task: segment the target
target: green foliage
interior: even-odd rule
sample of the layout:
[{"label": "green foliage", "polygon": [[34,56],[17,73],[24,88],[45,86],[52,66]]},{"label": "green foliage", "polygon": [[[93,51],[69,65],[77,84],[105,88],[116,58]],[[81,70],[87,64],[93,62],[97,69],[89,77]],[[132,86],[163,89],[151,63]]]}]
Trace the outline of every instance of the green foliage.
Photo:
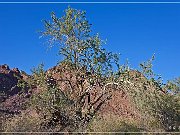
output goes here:
[{"label": "green foliage", "polygon": [[44,71],[44,66],[45,65],[41,64],[36,68],[33,68],[32,71],[32,79],[33,85],[39,86],[38,87],[40,91],[40,94],[39,94],[34,97],[33,98],[34,102],[38,107],[43,108],[48,108],[46,107],[54,108],[54,107],[59,105],[60,108],[61,106],[61,101],[62,103],[66,102],[64,100],[65,96],[63,95],[62,91],[59,90],[56,82],[51,76],[50,74],[46,74],[45,69]]},{"label": "green foliage", "polygon": [[[138,108],[141,110],[143,119],[145,119],[147,123],[150,118],[159,119],[163,125],[167,124],[167,122],[165,123],[160,116],[164,110],[168,110],[168,106],[173,106],[166,100],[172,101],[173,98],[162,94],[162,92],[166,92],[163,89],[164,84],[162,83],[162,79],[160,75],[155,74],[152,69],[155,56],[153,54],[152,58],[147,61],[140,64],[141,71],[145,77],[140,76],[132,77],[131,71],[128,65],[128,63],[124,65],[119,66],[118,62],[119,58],[117,54],[113,54],[112,52],[107,52],[102,46],[105,41],[101,40],[98,34],[92,35],[91,32],[91,25],[86,19],[85,12],[67,7],[69,8],[65,11],[65,15],[59,18],[53,13],[51,14],[52,22],[48,21],[45,21],[45,31],[41,33],[50,39],[51,46],[56,43],[60,44],[59,54],[64,56],[65,60],[61,63],[66,63],[72,67],[77,71],[75,75],[77,79],[83,76],[84,80],[87,79],[91,86],[95,85],[95,82],[101,83],[118,82],[121,87],[127,91],[133,98]],[[116,74],[113,71],[113,64],[117,65],[119,70]],[[95,77],[92,75],[88,76],[84,76],[87,72],[94,73]],[[79,97],[84,96],[83,89],[82,85],[82,96],[80,93]],[[96,81],[100,79],[102,81]],[[86,71],[83,73],[84,69]],[[164,117],[168,116],[163,115]],[[167,129],[167,125],[165,128]],[[136,81],[139,80],[140,82]]]},{"label": "green foliage", "polygon": [[166,87],[169,91],[170,92],[175,95],[179,96],[180,94],[180,77],[176,78],[174,80],[170,81],[167,82]]},{"label": "green foliage", "polygon": [[158,117],[160,120],[164,128],[168,131],[180,131],[179,127],[180,125],[180,98],[178,98],[172,95],[163,95],[160,99],[158,107],[157,106],[156,111],[159,111],[159,113]]},{"label": "green foliage", "polygon": [[[174,93],[178,93],[178,79],[177,79],[173,81],[169,81],[167,85],[165,86],[162,82],[162,80],[160,76],[155,74],[152,69],[153,64],[152,63],[154,59],[154,55],[151,59],[146,62],[142,64],[140,64],[144,77],[135,75],[135,78],[130,75],[130,78],[125,78],[125,83],[123,83],[124,87],[128,93],[132,96],[132,98],[137,106],[137,108],[141,111],[143,120],[146,124],[147,126],[150,121],[156,121],[155,119],[159,120],[158,121],[157,125],[164,128],[164,130],[169,131],[178,131],[178,126],[180,125],[178,121],[180,120],[179,113],[180,108],[179,95]],[[173,94],[168,93],[167,90],[168,88]],[[128,75],[129,72],[124,72]],[[172,92],[175,91],[177,92]]]},{"label": "green foliage", "polygon": [[[59,47],[59,54],[64,56],[64,60],[59,64],[64,66],[62,67],[71,74],[72,71],[76,79],[75,83],[77,87],[76,89],[72,88],[68,96],[65,94],[67,98],[72,97],[73,93],[76,95],[72,100],[74,107],[69,106],[69,114],[65,111],[69,118],[79,122],[78,126],[84,127],[93,117],[98,110],[101,105],[108,99],[110,95],[108,95],[105,99],[101,99],[108,93],[104,92],[99,92],[102,94],[95,100],[91,102],[90,91],[96,87],[94,86],[99,86],[103,87],[105,83],[113,73],[113,66],[115,65],[119,66],[118,63],[119,58],[118,55],[111,52],[106,51],[102,46],[105,42],[99,38],[99,34],[91,35],[91,24],[87,21],[85,12],[68,7],[65,11],[65,15],[60,18],[58,18],[52,11],[51,16],[52,22],[44,20],[45,26],[45,31],[41,34],[49,38],[50,46],[51,48],[54,44],[58,43]],[[72,87],[72,83],[71,79],[61,80],[63,82],[69,82]],[[89,99],[88,103],[84,109],[85,99]],[[93,106],[98,102],[97,106],[92,113]],[[60,109],[60,106],[56,107]],[[87,83],[83,82],[87,81]],[[102,91],[103,89],[99,90]]]},{"label": "green foliage", "polygon": [[165,103],[163,107],[161,106],[158,108],[163,108],[166,118],[166,119],[165,121],[165,117],[163,121],[166,125],[166,128],[168,125],[169,129],[169,130],[174,131],[180,131],[180,78],[175,78],[174,80],[168,81],[165,87],[166,90],[167,88],[167,92],[168,94],[163,97],[165,99],[162,99],[166,102]]},{"label": "green foliage", "polygon": [[152,58],[147,61],[140,64],[140,68],[141,68],[143,74],[148,78],[154,78],[155,75],[152,69],[153,65],[152,63],[155,58],[155,54],[153,54]]},{"label": "green foliage", "polygon": [[39,64],[37,68],[34,68],[31,70],[32,74],[32,78],[33,82],[31,82],[35,85],[39,85],[40,86],[47,85],[44,83],[46,83],[45,79],[46,81],[46,76],[45,72],[43,68],[44,68],[44,64],[40,64],[40,66]]},{"label": "green foliage", "polygon": [[107,52],[101,45],[105,42],[100,39],[99,34],[93,35],[91,35],[91,24],[87,21],[85,12],[68,7],[68,8],[69,9],[65,10],[65,15],[60,18],[56,17],[55,13],[53,11],[51,14],[52,22],[48,21],[44,21],[45,23],[45,30],[46,31],[42,32],[43,36],[49,36],[51,45],[55,43],[56,42],[60,45],[59,54],[64,56],[64,61],[68,61],[72,63],[75,67],[77,69],[82,68],[80,67],[85,67],[87,71],[96,72],[100,74],[107,75],[108,75],[113,72],[112,71],[113,65],[114,62],[117,66],[119,58],[117,54],[113,54],[112,52]]},{"label": "green foliage", "polygon": [[61,90],[59,89],[55,80],[51,75],[47,74],[46,73],[43,68],[43,66],[45,65],[41,64],[36,68],[35,68],[32,70],[33,74],[32,73],[33,78],[32,78],[34,83],[35,82],[38,87],[40,91],[40,93],[39,94],[34,96],[32,102],[36,105],[38,105],[35,107],[40,107],[41,109],[48,108],[51,110],[55,108],[56,107],[62,108],[64,104],[68,103],[67,102],[67,98]]},{"label": "green foliage", "polygon": [[155,74],[152,68],[153,68],[153,64],[152,64],[155,59],[155,54],[153,54],[151,59],[147,60],[147,61],[140,64],[140,67],[141,71],[148,80],[150,84],[151,83],[158,89],[156,90],[161,90],[161,87],[165,85],[163,84],[161,75],[157,74]]},{"label": "green foliage", "polygon": [[19,93],[19,94],[26,93],[27,93],[29,88],[31,88],[31,84],[30,83],[26,83],[28,82],[24,80],[23,79],[18,77],[18,81],[17,86],[22,89],[21,90]]},{"label": "green foliage", "polygon": [[125,80],[129,80],[130,79],[130,75],[129,74],[130,68],[129,64],[128,59],[127,59],[125,64],[124,64],[120,66],[119,65],[119,69],[117,73],[116,72],[116,77],[114,78],[120,79],[123,83]]}]

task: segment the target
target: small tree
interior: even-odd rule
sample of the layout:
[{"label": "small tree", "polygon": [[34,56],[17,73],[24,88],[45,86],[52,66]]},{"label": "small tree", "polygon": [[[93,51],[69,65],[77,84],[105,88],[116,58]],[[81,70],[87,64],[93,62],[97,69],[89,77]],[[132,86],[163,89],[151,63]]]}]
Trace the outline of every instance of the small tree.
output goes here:
[{"label": "small tree", "polygon": [[[44,21],[45,30],[41,34],[49,38],[50,46],[51,48],[55,44],[59,44],[59,55],[63,56],[64,60],[61,63],[63,68],[70,74],[72,73],[75,79],[73,80],[70,78],[56,80],[62,82],[68,82],[72,86],[73,82],[77,87],[71,87],[71,91],[68,95],[68,97],[72,97],[73,103],[73,107],[69,106],[71,115],[67,115],[76,121],[78,121],[77,125],[84,128],[90,121],[105,102],[110,99],[111,95],[106,88],[106,84],[110,79],[110,78],[113,73],[113,66],[116,65],[118,66],[118,62],[119,58],[117,54],[113,54],[112,52],[107,52],[102,46],[105,42],[99,38],[99,34],[92,35],[91,30],[91,24],[87,21],[85,12],[68,7],[65,11],[65,15],[60,18],[57,17],[53,11],[51,14],[51,21]],[[98,93],[96,97],[92,96],[92,92],[96,90],[98,86],[99,88]]]},{"label": "small tree", "polygon": [[109,75],[112,71],[113,66],[112,62],[118,65],[117,63],[119,59],[117,54],[113,54],[112,52],[107,52],[101,45],[105,42],[100,39],[99,34],[93,35],[91,35],[91,24],[87,21],[85,12],[68,7],[65,11],[65,15],[60,18],[57,17],[53,11],[51,14],[52,22],[44,20],[45,27],[45,31],[41,33],[44,35],[42,36],[48,36],[49,38],[50,43],[51,47],[52,47],[54,43],[58,43],[60,46],[59,50],[59,54],[64,56],[64,60],[65,62],[69,62],[77,69],[84,67],[87,71],[100,73],[105,75]]}]

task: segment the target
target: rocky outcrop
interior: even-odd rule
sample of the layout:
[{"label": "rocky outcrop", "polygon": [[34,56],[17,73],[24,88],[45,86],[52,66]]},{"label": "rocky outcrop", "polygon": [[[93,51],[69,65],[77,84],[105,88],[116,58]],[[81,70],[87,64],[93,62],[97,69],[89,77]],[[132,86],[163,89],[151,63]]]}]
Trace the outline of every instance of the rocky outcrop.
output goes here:
[{"label": "rocky outcrop", "polygon": [[13,95],[18,93],[20,90],[20,89],[17,85],[19,79],[23,79],[22,78],[20,71],[19,72],[18,68],[16,68],[10,69],[8,65],[4,64],[5,65],[0,65],[0,95],[1,93],[0,97],[0,101],[2,101],[6,98]]},{"label": "rocky outcrop", "polygon": [[1,130],[2,124],[6,119],[14,116],[15,115],[19,115],[24,108],[24,104],[30,99],[28,99],[26,94],[20,94],[18,93],[22,90],[20,89],[22,88],[18,87],[18,81],[21,79],[25,80],[27,77],[27,76],[21,73],[18,68],[16,68],[10,69],[8,65],[4,64],[5,65],[0,65],[0,133],[2,129]]}]

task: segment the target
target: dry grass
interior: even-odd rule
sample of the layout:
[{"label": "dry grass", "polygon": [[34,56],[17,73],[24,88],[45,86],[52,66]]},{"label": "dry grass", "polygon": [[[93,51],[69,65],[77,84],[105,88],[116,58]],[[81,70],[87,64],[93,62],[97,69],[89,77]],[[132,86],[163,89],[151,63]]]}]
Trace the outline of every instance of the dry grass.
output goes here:
[{"label": "dry grass", "polygon": [[116,132],[164,132],[164,131],[157,120],[152,118],[153,119],[137,120],[130,118],[125,118],[110,114],[102,117],[98,117],[93,120],[90,124],[87,130],[89,132],[114,132],[114,134],[119,134]]},{"label": "dry grass", "polygon": [[139,125],[138,122],[134,121],[131,119],[127,119],[121,118],[117,116],[113,115],[106,115],[106,116],[95,118],[90,124],[88,128],[88,132],[139,132],[143,130],[139,127],[136,126]]},{"label": "dry grass", "polygon": [[42,120],[39,119],[41,118],[34,116],[24,113],[23,112],[20,116],[16,116],[8,120],[3,124],[4,130],[6,132],[35,132],[40,131],[40,127]]}]

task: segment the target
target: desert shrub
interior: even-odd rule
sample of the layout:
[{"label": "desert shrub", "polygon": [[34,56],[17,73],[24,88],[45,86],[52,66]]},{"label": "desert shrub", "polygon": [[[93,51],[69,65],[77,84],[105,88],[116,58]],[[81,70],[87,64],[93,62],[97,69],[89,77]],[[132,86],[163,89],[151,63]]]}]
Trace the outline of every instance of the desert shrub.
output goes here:
[{"label": "desert shrub", "polygon": [[169,90],[169,92],[178,97],[180,93],[180,77],[177,77],[179,78],[175,78],[174,80],[169,80],[167,83],[165,87]]},{"label": "desert shrub", "polygon": [[114,115],[108,114],[110,115],[106,115],[102,117],[102,116],[100,117],[98,116],[94,119],[93,120],[88,127],[87,131],[90,132],[97,132],[101,133],[105,132],[109,132],[113,133],[118,134],[118,132],[140,132],[145,130],[140,127],[140,125],[138,128],[139,123],[136,121],[132,121],[132,119],[124,118]]},{"label": "desert shrub", "polygon": [[30,104],[32,108],[33,108],[38,112],[39,116],[42,120],[42,122],[41,124],[44,129],[50,128],[47,130],[51,131],[50,124],[49,124],[50,122],[52,127],[53,125],[53,123],[51,122],[55,121],[56,117],[58,117],[54,115],[58,113],[56,112],[60,112],[60,115],[61,113],[63,118],[67,114],[63,114],[65,111],[70,102],[70,101],[66,95],[61,90],[58,86],[55,79],[49,74],[47,74],[43,68],[43,66],[42,64],[36,68],[33,69],[32,79],[33,85],[36,85],[37,93],[35,93],[32,95]]},{"label": "desert shrub", "polygon": [[154,90],[150,92],[147,96],[149,98],[145,98],[149,100],[148,105],[146,102],[148,112],[152,113],[151,115],[158,119],[160,122],[163,128],[167,131],[176,131],[180,130],[178,128],[180,124],[178,121],[180,120],[179,113],[180,105],[179,98],[176,94],[178,93],[178,81],[176,80],[173,86],[173,83],[168,82],[167,85],[171,91],[177,91],[173,93],[175,94],[170,94],[170,93],[166,87],[164,83],[163,85],[161,78],[162,79],[160,75],[156,75],[152,70],[152,62],[154,59],[154,55],[151,60],[150,60],[145,64],[143,65],[148,65],[142,68],[145,69],[146,69],[145,74],[147,76],[148,82],[149,83],[154,87]]},{"label": "desert shrub", "polygon": [[[141,116],[143,120],[142,125],[146,125],[150,130],[157,130],[157,128],[162,129],[166,130],[164,131],[177,131],[178,126],[179,116],[178,111],[179,113],[179,105],[178,96],[173,95],[169,93],[162,82],[162,79],[160,75],[156,75],[153,71],[152,68],[153,64],[152,63],[155,57],[154,56],[149,60],[140,64],[141,70],[140,72],[136,71],[136,75],[132,76],[132,72],[130,69],[129,71],[123,70],[124,72],[119,77],[124,79],[124,82],[119,82],[122,83],[123,90],[124,88],[128,94],[132,97],[133,101],[136,105],[136,106],[141,113]],[[171,127],[176,124],[176,128],[173,130]],[[178,88],[173,85],[174,89],[178,89]],[[170,82],[169,85],[167,86],[170,86]]]},{"label": "desert shrub", "polygon": [[165,87],[165,90],[166,88],[168,94],[164,95],[162,101],[166,103],[160,106],[159,107],[161,113],[161,117],[160,117],[163,124],[166,129],[170,131],[180,131],[180,99],[179,95],[180,93],[180,78],[175,78],[174,80],[168,81]]},{"label": "desert shrub", "polygon": [[41,87],[46,85],[46,78],[47,80],[46,74],[44,69],[44,65],[42,62],[41,65],[40,63],[36,69],[35,67],[31,70],[32,74],[31,78],[32,84],[32,85],[36,85],[41,86]]},{"label": "desert shrub", "polygon": [[5,121],[7,122],[3,123],[4,131],[7,132],[35,132],[42,131],[40,126],[42,121],[40,118],[40,117],[31,116],[31,115],[25,113],[21,113],[23,114],[15,116],[14,117],[7,120]]}]

